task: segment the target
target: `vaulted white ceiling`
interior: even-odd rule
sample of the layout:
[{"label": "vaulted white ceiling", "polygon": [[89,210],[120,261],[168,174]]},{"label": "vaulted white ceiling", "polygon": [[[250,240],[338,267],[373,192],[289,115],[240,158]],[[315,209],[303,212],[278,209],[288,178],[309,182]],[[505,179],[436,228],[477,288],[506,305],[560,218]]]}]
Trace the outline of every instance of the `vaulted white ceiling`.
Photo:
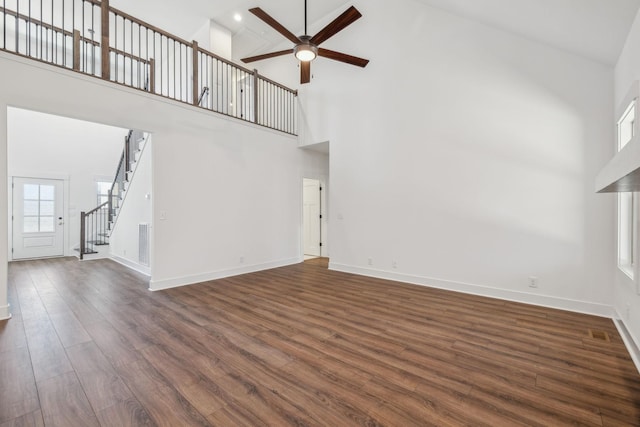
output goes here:
[{"label": "vaulted white ceiling", "polygon": [[607,64],[613,65],[617,60],[640,4],[639,0],[417,0],[423,3],[518,34],[531,39]]},{"label": "vaulted white ceiling", "polygon": [[[640,0],[414,0],[483,23],[609,65],[615,64],[640,4]],[[303,29],[303,0],[184,0],[178,2],[172,0],[111,0],[112,5],[182,37],[188,39],[210,19],[229,29],[234,36],[234,57],[262,53],[283,40],[282,36],[246,11],[252,7],[261,7],[294,33],[301,34]],[[342,0],[308,0],[309,25],[319,20],[325,22],[351,4]],[[366,0],[356,1],[366,18]],[[233,16],[239,12],[243,17],[242,22],[236,22]],[[402,3],[394,3],[400,7]]]}]

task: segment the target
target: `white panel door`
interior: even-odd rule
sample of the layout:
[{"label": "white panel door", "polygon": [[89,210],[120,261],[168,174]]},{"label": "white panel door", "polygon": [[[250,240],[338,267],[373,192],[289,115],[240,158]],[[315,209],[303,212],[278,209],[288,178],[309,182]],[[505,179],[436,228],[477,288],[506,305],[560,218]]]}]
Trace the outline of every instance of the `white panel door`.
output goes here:
[{"label": "white panel door", "polygon": [[311,179],[303,179],[303,223],[304,245],[304,255],[315,256],[321,256],[321,248],[320,243],[321,231],[320,214],[321,216],[320,195],[320,181]]},{"label": "white panel door", "polygon": [[13,259],[21,259],[64,256],[64,246],[63,193],[64,181],[59,180],[13,177],[13,219],[12,223],[13,243]]}]

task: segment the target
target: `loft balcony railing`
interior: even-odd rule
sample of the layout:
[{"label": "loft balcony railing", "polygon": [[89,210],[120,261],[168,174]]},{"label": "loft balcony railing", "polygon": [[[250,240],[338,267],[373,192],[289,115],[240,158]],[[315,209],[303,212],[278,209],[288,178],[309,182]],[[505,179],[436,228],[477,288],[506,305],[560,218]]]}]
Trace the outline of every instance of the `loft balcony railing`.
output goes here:
[{"label": "loft balcony railing", "polygon": [[184,40],[110,6],[108,0],[0,0],[0,49],[34,59],[203,108],[290,134],[297,135],[297,92],[260,75],[257,71],[244,68],[199,47],[197,42]]}]

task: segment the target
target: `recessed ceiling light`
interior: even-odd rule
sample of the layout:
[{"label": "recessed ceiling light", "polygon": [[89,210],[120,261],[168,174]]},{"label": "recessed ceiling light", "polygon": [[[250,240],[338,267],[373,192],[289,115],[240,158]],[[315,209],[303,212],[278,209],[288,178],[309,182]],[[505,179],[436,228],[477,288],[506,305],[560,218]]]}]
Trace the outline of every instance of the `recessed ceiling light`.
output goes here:
[{"label": "recessed ceiling light", "polygon": [[242,15],[238,14],[240,13],[235,13],[237,14],[234,14],[234,20],[237,22],[241,22],[242,20]]}]

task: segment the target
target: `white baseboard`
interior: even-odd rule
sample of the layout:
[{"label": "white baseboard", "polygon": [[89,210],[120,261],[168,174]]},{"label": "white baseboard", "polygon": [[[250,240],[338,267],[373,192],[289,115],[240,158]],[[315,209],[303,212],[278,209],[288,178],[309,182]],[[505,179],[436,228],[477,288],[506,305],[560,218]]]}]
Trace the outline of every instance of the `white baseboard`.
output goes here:
[{"label": "white baseboard", "polygon": [[5,306],[0,306],[0,320],[6,320],[11,318],[12,317],[10,311],[10,305],[8,304]]},{"label": "white baseboard", "polygon": [[625,345],[628,350],[633,361],[639,373],[640,371],[640,343],[637,342],[626,326],[625,322],[622,317],[616,309],[616,314],[613,320],[619,333],[623,340]]},{"label": "white baseboard", "polygon": [[296,264],[302,262],[302,257],[288,259],[260,264],[250,265],[229,269],[212,272],[186,276],[169,279],[157,280],[152,279],[149,286],[149,290],[156,291],[213,280],[260,271]]},{"label": "white baseboard", "polygon": [[126,267],[148,276],[151,276],[151,272],[150,267],[141,265],[132,261],[116,255],[110,255],[109,258],[114,261]]},{"label": "white baseboard", "polygon": [[471,284],[406,274],[339,264],[330,262],[329,269],[337,271],[407,283],[464,293],[523,303],[576,312],[609,318],[613,317],[614,311],[612,306],[588,302],[535,294]]}]

